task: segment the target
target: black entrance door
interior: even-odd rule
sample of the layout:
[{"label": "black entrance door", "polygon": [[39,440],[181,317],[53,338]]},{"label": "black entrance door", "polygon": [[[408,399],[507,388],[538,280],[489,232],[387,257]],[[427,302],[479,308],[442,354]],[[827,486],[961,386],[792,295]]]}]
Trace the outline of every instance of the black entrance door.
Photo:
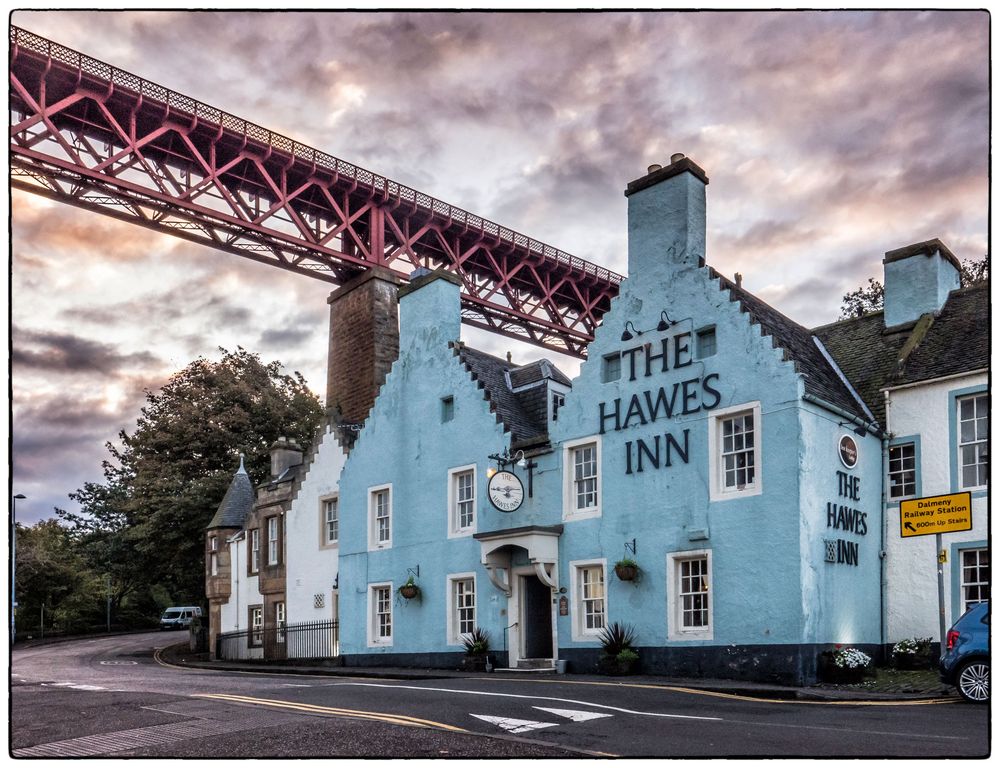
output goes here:
[{"label": "black entrance door", "polygon": [[524,653],[525,658],[552,658],[551,590],[535,576],[524,576],[521,582],[524,607],[523,609]]}]

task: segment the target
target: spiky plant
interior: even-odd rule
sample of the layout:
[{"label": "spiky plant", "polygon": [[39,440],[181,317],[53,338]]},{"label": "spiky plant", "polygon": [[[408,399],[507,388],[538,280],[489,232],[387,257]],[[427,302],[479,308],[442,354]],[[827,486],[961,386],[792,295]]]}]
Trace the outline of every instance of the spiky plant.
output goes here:
[{"label": "spiky plant", "polygon": [[467,655],[474,655],[487,653],[490,648],[490,642],[488,633],[480,627],[475,627],[471,632],[464,635],[462,640]]},{"label": "spiky plant", "polygon": [[600,636],[603,652],[608,656],[617,657],[620,652],[627,649],[631,649],[632,645],[635,640],[635,632],[634,627],[615,622],[602,629]]}]

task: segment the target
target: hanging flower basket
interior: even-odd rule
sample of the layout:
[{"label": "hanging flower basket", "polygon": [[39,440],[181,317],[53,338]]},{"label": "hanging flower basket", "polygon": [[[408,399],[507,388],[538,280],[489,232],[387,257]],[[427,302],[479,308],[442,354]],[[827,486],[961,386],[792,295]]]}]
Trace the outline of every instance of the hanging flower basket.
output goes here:
[{"label": "hanging flower basket", "polygon": [[417,597],[420,593],[420,589],[411,579],[398,588],[398,592],[403,598],[409,600]]},{"label": "hanging flower basket", "polygon": [[617,577],[621,580],[631,582],[637,579],[639,570],[638,565],[633,561],[621,561],[616,564],[614,569]]}]

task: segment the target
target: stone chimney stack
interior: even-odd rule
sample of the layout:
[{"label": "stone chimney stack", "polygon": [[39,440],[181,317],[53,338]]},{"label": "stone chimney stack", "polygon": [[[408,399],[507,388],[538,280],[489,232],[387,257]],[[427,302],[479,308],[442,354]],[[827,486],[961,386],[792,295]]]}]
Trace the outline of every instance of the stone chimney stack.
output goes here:
[{"label": "stone chimney stack", "polygon": [[452,273],[442,269],[432,270],[417,270],[411,276],[409,284],[399,289],[400,335],[400,355],[404,356],[415,347],[422,349],[460,339],[461,324],[460,279]]},{"label": "stone chimney stack", "polygon": [[892,327],[915,321],[924,314],[938,312],[946,301],[950,292],[960,287],[961,279],[961,266],[959,261],[941,241],[936,238],[887,252],[883,260],[884,270],[884,322],[886,327]]},{"label": "stone chimney stack", "polygon": [[399,342],[397,290],[399,281],[387,268],[373,267],[334,291],[329,295],[330,315],[326,409],[338,422],[363,423],[392,364],[398,356]]},{"label": "stone chimney stack", "polygon": [[628,184],[625,194],[628,199],[628,274],[631,279],[641,275],[643,280],[667,279],[675,270],[688,266],[696,266],[705,255],[706,219],[706,188],[709,178],[700,167],[682,154],[671,155],[670,164],[664,167],[651,164],[646,175]]},{"label": "stone chimney stack", "polygon": [[280,437],[270,446],[271,462],[271,475],[272,479],[278,478],[289,468],[303,463],[303,451],[297,443],[284,437]]}]

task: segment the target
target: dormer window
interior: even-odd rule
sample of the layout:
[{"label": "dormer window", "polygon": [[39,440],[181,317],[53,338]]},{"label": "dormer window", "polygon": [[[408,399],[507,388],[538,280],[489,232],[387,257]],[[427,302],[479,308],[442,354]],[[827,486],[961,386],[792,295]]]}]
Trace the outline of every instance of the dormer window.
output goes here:
[{"label": "dormer window", "polygon": [[558,420],[558,414],[559,410],[565,403],[565,394],[558,392],[553,392],[551,399],[551,420],[554,422]]}]

